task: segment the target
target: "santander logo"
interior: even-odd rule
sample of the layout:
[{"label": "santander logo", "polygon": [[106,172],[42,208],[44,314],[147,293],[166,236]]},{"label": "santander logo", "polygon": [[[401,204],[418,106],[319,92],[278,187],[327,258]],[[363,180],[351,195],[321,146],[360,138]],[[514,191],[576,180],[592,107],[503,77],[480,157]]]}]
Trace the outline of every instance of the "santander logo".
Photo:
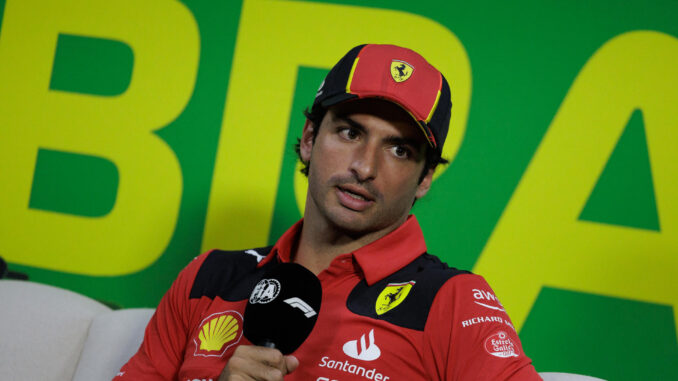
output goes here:
[{"label": "santander logo", "polygon": [[350,357],[355,359],[367,361],[373,361],[380,357],[381,352],[379,347],[374,342],[374,331],[372,328],[368,335],[368,341],[366,341],[365,334],[362,335],[359,340],[352,340],[345,343],[343,347],[344,353]]}]

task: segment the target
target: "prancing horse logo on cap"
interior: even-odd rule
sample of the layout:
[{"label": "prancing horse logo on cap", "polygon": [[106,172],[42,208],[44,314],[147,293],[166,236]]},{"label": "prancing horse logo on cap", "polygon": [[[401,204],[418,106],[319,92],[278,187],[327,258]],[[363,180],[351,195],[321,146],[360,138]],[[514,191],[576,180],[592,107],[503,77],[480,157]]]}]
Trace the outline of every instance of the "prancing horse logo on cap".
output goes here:
[{"label": "prancing horse logo on cap", "polygon": [[413,66],[404,61],[398,60],[392,60],[390,68],[392,77],[397,83],[403,82],[410,78],[414,70]]}]

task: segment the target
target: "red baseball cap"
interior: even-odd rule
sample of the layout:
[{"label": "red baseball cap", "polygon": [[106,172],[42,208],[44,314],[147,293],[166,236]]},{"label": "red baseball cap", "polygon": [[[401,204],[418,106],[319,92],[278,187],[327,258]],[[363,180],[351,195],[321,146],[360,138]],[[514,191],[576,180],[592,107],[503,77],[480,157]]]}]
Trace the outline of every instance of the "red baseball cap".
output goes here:
[{"label": "red baseball cap", "polygon": [[313,112],[319,107],[324,109],[347,100],[365,98],[381,98],[397,104],[410,114],[425,135],[430,145],[440,154],[448,132],[451,112],[450,88],[442,73],[430,64],[420,55],[412,50],[394,45],[365,44],[353,48],[332,68],[319,88],[312,107]]}]

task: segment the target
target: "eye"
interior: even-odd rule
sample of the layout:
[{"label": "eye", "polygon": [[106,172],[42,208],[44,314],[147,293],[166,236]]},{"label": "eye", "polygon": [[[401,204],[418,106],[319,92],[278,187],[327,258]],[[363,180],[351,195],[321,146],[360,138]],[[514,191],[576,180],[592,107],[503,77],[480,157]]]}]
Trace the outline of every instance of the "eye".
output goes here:
[{"label": "eye", "polygon": [[395,145],[390,148],[390,149],[394,156],[398,158],[406,159],[412,157],[412,151],[406,147],[401,145]]},{"label": "eye", "polygon": [[359,137],[360,133],[361,132],[357,129],[352,127],[342,127],[338,129],[338,132],[340,136],[347,140],[355,140]]}]

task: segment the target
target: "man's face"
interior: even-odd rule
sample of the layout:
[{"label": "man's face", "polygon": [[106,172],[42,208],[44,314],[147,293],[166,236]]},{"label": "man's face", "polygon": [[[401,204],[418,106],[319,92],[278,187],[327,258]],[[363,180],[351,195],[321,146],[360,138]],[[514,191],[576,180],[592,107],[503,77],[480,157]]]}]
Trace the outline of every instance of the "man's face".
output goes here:
[{"label": "man's face", "polygon": [[421,198],[428,190],[432,180],[432,170],[419,182],[425,163],[426,142],[423,134],[408,114],[398,106],[386,101],[375,99],[367,99],[347,102],[329,109],[320,126],[314,143],[312,136],[312,125],[307,122],[303,132],[300,146],[302,159],[310,162],[308,179],[309,185],[305,216],[309,223],[327,223],[336,229],[352,234],[360,235],[382,231],[386,233],[394,229],[405,221],[415,198]]}]

